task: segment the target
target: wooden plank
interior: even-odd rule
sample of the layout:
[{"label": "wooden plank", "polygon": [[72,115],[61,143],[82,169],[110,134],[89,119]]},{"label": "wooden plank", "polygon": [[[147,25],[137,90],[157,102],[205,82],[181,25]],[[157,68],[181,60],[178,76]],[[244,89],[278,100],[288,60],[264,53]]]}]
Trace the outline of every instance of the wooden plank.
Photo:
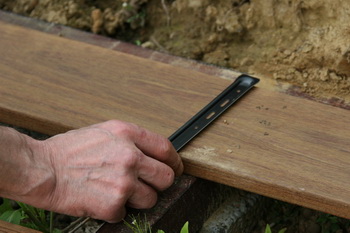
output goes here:
[{"label": "wooden plank", "polygon": [[[5,33],[1,34],[1,54],[7,54],[1,57],[1,73],[3,114],[2,119],[13,121],[18,124],[52,134],[87,125],[103,120],[115,118],[135,122],[165,135],[169,135],[184,122],[222,90],[230,81],[216,83],[216,80],[207,76],[155,62],[148,62],[144,59],[73,41],[68,41],[58,37],[48,37],[44,34],[2,24]],[[188,75],[197,75],[198,79],[187,80]],[[212,89],[208,90],[206,85],[210,85]],[[205,84],[200,83],[202,78]]]},{"label": "wooden plank", "polygon": [[27,228],[17,225],[7,222],[0,220],[0,232],[3,233],[38,233],[40,232],[32,229]]},{"label": "wooden plank", "polygon": [[[0,120],[9,123],[50,134],[54,134],[75,128],[114,118],[133,122],[163,135],[168,136],[224,89],[231,81],[197,72],[70,40],[15,26],[0,22],[1,32],[0,45]],[[350,150],[349,111],[256,87],[252,92],[227,112],[181,152],[187,173],[221,183],[340,216],[350,219]]]}]

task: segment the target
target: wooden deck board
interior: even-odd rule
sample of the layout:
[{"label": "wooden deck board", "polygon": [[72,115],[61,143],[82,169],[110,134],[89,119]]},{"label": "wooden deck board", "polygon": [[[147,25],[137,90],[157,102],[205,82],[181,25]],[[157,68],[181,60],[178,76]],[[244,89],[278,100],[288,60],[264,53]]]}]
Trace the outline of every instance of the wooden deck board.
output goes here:
[{"label": "wooden deck board", "polygon": [[[110,119],[118,119],[132,122],[166,136],[170,135],[225,88],[231,81],[202,73],[169,65],[71,40],[0,22],[1,33],[0,38],[0,121],[51,134],[55,134]],[[272,92],[261,88],[255,89],[229,110],[204,132],[181,151],[185,163],[186,173],[225,184],[344,217],[350,219],[350,124],[349,111],[276,92]]]},{"label": "wooden deck board", "polygon": [[14,224],[0,220],[0,232],[3,233],[40,233],[40,232],[35,230],[24,227]]}]

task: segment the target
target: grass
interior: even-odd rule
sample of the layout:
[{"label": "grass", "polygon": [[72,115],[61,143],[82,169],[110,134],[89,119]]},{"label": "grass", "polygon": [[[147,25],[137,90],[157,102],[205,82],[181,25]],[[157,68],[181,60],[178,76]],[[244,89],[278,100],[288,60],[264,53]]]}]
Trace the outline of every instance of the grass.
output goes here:
[{"label": "grass", "polygon": [[340,233],[338,232],[346,233],[350,232],[350,220],[339,217],[314,210],[305,208],[295,205],[275,200],[269,204],[269,209],[266,210],[266,213],[257,226],[254,232],[276,233],[280,233],[280,231],[288,233],[292,232],[296,232],[307,233],[311,231],[315,232],[326,233]]},{"label": "grass", "polygon": [[58,229],[54,228],[53,224],[54,213],[50,212],[27,205],[23,203],[17,202],[12,201],[8,199],[3,199],[3,203],[0,206],[0,220],[6,221],[15,224],[23,226],[29,228],[41,231],[45,233],[57,233],[62,232]]},{"label": "grass", "polygon": [[[264,233],[273,233],[269,224],[267,224],[265,229]],[[284,228],[280,230],[279,229],[278,233],[285,233],[287,230],[287,228]]]},{"label": "grass", "polygon": [[[129,217],[132,219],[131,223],[124,221],[124,224],[134,232],[132,233],[151,233],[153,232],[150,224],[147,219],[147,217],[145,214],[143,218],[140,217],[140,215],[136,216],[133,215]],[[190,223],[186,222],[180,231],[180,233],[189,233],[189,224]],[[157,233],[167,233],[162,230],[157,230]]]}]

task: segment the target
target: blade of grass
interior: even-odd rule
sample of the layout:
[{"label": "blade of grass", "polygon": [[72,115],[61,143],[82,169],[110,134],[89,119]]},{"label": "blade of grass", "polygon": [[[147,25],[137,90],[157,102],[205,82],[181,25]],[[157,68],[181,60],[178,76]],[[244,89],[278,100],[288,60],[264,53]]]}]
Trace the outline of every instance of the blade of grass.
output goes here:
[{"label": "blade of grass", "polygon": [[31,210],[28,206],[28,205],[18,202],[17,202],[22,209],[32,222],[38,227],[40,231],[47,232],[48,232],[48,228],[35,216],[35,211]]},{"label": "blade of grass", "polygon": [[77,230],[87,222],[91,220],[91,218],[89,217],[87,217],[76,226],[71,230],[70,229],[69,233],[73,233]]},{"label": "blade of grass", "polygon": [[53,225],[54,225],[53,221],[54,217],[54,212],[50,211],[50,217],[49,228],[49,232],[52,233],[53,233],[53,229],[54,229]]},{"label": "blade of grass", "polygon": [[66,233],[70,231],[78,224],[79,224],[83,221],[89,218],[81,217],[76,220],[70,223],[70,225],[65,228],[60,232],[65,233]]}]

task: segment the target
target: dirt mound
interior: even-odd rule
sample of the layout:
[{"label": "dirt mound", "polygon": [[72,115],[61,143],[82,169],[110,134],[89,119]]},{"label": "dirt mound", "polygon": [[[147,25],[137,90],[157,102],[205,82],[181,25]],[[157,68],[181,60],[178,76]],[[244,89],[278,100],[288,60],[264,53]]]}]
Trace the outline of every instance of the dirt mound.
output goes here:
[{"label": "dirt mound", "polygon": [[[177,0],[171,5],[172,27],[164,27],[164,20],[154,24],[154,31],[153,36],[170,52],[181,56],[185,56],[257,75],[264,78],[271,78],[300,86],[307,93],[320,97],[330,96],[350,99],[350,24],[350,2],[338,0],[332,1],[271,0],[231,1],[201,1]],[[153,11],[157,7],[153,5]]]}]

